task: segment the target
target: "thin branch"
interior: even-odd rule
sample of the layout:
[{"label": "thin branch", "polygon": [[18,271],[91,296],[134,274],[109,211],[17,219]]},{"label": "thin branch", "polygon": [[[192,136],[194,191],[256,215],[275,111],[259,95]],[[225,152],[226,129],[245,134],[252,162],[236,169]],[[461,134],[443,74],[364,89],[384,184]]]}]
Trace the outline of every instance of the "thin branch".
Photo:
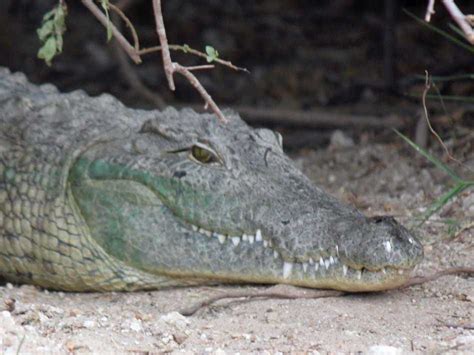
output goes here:
[{"label": "thin branch", "polygon": [[199,81],[192,72],[185,67],[177,63],[173,63],[175,71],[186,77],[191,84],[200,94],[206,103],[205,106],[205,110],[209,105],[212,110],[222,122],[226,123],[227,121],[226,117],[225,117],[220,109]]},{"label": "thin branch", "polygon": [[[168,46],[170,50],[179,51],[192,54],[202,58],[207,59],[208,55],[205,53],[189,47],[190,46],[182,45],[169,44]],[[249,70],[245,68],[236,66],[230,61],[223,60],[219,58],[214,58],[213,61],[237,71],[243,71],[249,73]],[[146,48],[140,50],[138,54],[142,55],[151,53],[161,51],[161,46],[156,46],[152,47]]]},{"label": "thin branch", "polygon": [[443,276],[452,275],[467,274],[474,275],[474,267],[454,267],[436,272],[434,274],[426,276],[420,276],[414,277],[410,279],[403,285],[399,288],[405,288],[410,287],[415,285],[419,285],[428,282],[433,281]]},{"label": "thin branch", "polygon": [[201,309],[210,306],[219,301],[225,299],[234,299],[243,298],[247,300],[252,300],[262,298],[285,299],[313,299],[335,297],[340,297],[345,295],[346,293],[338,291],[328,290],[312,290],[304,289],[283,285],[277,285],[264,290],[231,291],[211,296],[188,307],[181,309],[179,313],[185,316],[191,316]]},{"label": "thin branch", "polygon": [[474,44],[474,32],[471,26],[466,17],[457,6],[453,0],[443,0],[443,3],[453,19],[458,25],[466,35],[466,39],[472,44]]},{"label": "thin branch", "polygon": [[432,126],[429,117],[426,102],[427,93],[428,93],[432,85],[431,79],[427,71],[425,71],[425,87],[422,96],[422,103],[424,112],[424,116],[426,121],[427,126],[430,131],[436,138],[444,150],[448,158],[453,161],[460,165],[464,164],[450,154],[449,150],[442,139]]},{"label": "thin branch", "polygon": [[134,42],[134,47],[139,56],[140,55],[139,51],[140,47],[139,40],[137,33],[132,23],[119,7],[116,6],[109,2],[109,7],[119,15],[126,24],[127,26],[130,30],[131,31]]},{"label": "thin branch", "polygon": [[91,12],[99,21],[105,28],[110,28],[113,35],[121,46],[136,64],[141,64],[141,59],[134,47],[130,44],[127,40],[107,18],[99,8],[94,4],[92,0],[81,0],[82,2]]},{"label": "thin branch", "polygon": [[[340,297],[350,294],[350,293],[332,290],[322,290],[306,289],[285,285],[277,285],[264,290],[250,290],[225,292],[211,296],[188,307],[182,309],[178,312],[185,316],[191,316],[201,309],[210,306],[219,301],[225,299],[237,299],[242,298],[248,301],[261,298],[288,299],[312,299]],[[453,267],[437,272],[432,275],[414,277],[409,280],[399,288],[402,289],[412,286],[421,284],[435,280],[443,276],[450,275],[458,275],[464,273],[474,275],[474,267]]]},{"label": "thin branch", "polygon": [[425,20],[426,22],[430,22],[431,18],[432,15],[435,14],[434,8],[435,0],[429,0],[428,6],[427,9],[425,16]]},{"label": "thin branch", "polygon": [[187,66],[186,69],[190,71],[206,70],[210,69],[214,69],[216,67],[213,65],[199,65],[197,66]]},{"label": "thin branch", "polygon": [[162,55],[164,69],[165,73],[169,86],[172,91],[175,91],[175,86],[173,76],[175,69],[173,64],[171,60],[165,28],[163,19],[161,11],[161,0],[153,0],[153,5],[154,15],[156,23],[156,29],[162,49],[161,51]]},{"label": "thin branch", "polygon": [[161,8],[161,0],[153,0],[153,6],[157,32],[160,42],[164,68],[165,73],[171,90],[174,91],[175,87],[173,76],[174,73],[177,72],[185,77],[200,94],[205,102],[205,109],[209,106],[220,120],[225,123],[227,120],[217,105],[199,81],[191,71],[185,67],[177,63],[171,61],[170,52],[163,20]]}]

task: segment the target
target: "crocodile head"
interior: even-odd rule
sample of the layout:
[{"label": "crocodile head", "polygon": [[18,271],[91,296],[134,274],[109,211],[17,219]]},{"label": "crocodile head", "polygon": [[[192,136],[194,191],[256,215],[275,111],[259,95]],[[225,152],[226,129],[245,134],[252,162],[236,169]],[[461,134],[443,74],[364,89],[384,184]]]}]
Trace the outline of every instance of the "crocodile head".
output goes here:
[{"label": "crocodile head", "polygon": [[281,135],[270,130],[249,128],[237,115],[229,114],[230,123],[222,124],[210,115],[200,115],[188,110],[167,110],[156,118],[145,122],[140,130],[125,138],[89,149],[74,165],[70,186],[74,197],[95,239],[110,254],[136,268],[179,280],[199,280],[203,282],[256,283],[283,283],[318,288],[328,288],[351,291],[374,291],[397,287],[406,281],[412,268],[423,258],[422,246],[412,234],[390,217],[367,218],[356,210],[342,204],[313,184],[283,152]]}]

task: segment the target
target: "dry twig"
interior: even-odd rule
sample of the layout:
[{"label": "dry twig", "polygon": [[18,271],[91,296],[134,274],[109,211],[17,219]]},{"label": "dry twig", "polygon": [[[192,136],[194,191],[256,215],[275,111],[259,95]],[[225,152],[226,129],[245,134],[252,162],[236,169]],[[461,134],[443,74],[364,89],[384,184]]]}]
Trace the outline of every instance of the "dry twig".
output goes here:
[{"label": "dry twig", "polygon": [[443,148],[448,158],[453,161],[460,165],[464,165],[450,153],[448,148],[442,139],[432,126],[429,118],[427,106],[426,101],[427,94],[433,84],[427,70],[425,73],[425,87],[422,96],[422,103],[424,112],[424,116],[426,121],[427,126],[430,131],[436,138],[440,144]]},{"label": "dry twig", "polygon": [[100,9],[96,6],[92,0],[81,0],[82,2],[101,23],[105,28],[109,27],[114,37],[118,41],[120,45],[126,52],[130,57],[136,64],[141,64],[141,59],[136,50],[118,30],[107,18]]},{"label": "dry twig", "polygon": [[340,297],[345,295],[344,292],[329,290],[314,290],[306,289],[285,285],[277,285],[264,290],[236,291],[225,292],[211,296],[179,311],[183,316],[191,316],[201,309],[210,306],[219,301],[225,299],[235,299],[242,298],[248,300],[246,301],[263,298],[284,299],[313,299],[333,297]]},{"label": "dry twig", "polygon": [[156,23],[156,29],[160,42],[164,68],[167,79],[171,90],[174,91],[175,87],[173,75],[176,72],[184,76],[200,94],[206,103],[205,108],[209,106],[212,110],[222,122],[227,122],[227,120],[222,112],[215,102],[189,68],[183,66],[171,60],[168,42],[164,25],[161,8],[161,0],[153,0],[154,15]]},{"label": "dry twig", "polygon": [[[182,66],[178,63],[172,62],[161,10],[161,0],[153,0],[153,7],[156,24],[156,28],[161,46],[159,48],[162,54],[165,75],[171,90],[175,91],[175,85],[173,75],[176,72],[184,76],[199,93],[205,102],[205,108],[210,107],[212,110],[222,122],[228,122],[220,109],[196,77],[191,71],[194,70],[200,70],[213,68],[213,65],[205,65],[189,67]],[[141,63],[141,54],[147,53],[151,50],[141,52],[139,46],[139,42],[137,33],[131,22],[121,9],[129,6],[131,2],[123,1],[117,6],[109,4],[111,9],[120,16],[130,29],[133,37],[134,47],[130,44],[113,23],[109,21],[102,11],[94,4],[93,0],[80,0],[101,23],[104,27],[109,28],[120,46],[136,64]],[[159,107],[164,106],[164,103],[158,95],[154,95],[139,79],[123,58],[119,58],[120,64],[127,79],[132,86],[148,99],[155,103]],[[218,62],[238,70],[243,70],[234,66],[229,62],[215,59]],[[188,50],[194,54],[202,56],[200,52],[190,49]],[[159,49],[153,47],[154,51]]]},{"label": "dry twig", "polygon": [[[178,312],[185,316],[191,316],[201,309],[210,306],[219,301],[225,299],[244,299],[248,301],[256,299],[266,298],[281,299],[314,299],[334,297],[341,297],[350,294],[345,292],[330,290],[321,290],[307,289],[284,285],[277,285],[264,290],[236,291],[225,292],[211,296],[188,307],[182,309]],[[434,273],[433,275],[413,277],[399,288],[402,289],[412,286],[421,284],[435,280],[443,276],[450,275],[469,274],[474,276],[474,267],[453,267]]]},{"label": "dry twig", "polygon": [[474,267],[451,267],[453,268],[448,268],[434,273],[434,274],[426,276],[417,276],[410,279],[400,288],[405,288],[410,287],[415,285],[419,285],[428,282],[433,281],[443,276],[465,274],[474,275]]},{"label": "dry twig", "polygon": [[[442,0],[443,4],[449,13],[453,20],[454,20],[464,33],[469,43],[474,44],[474,31],[471,24],[472,15],[464,15],[453,0]],[[435,0],[429,0],[427,10],[425,16],[425,21],[430,22],[431,18],[431,15],[435,13],[434,6]]]},{"label": "dry twig", "polygon": [[[206,59],[209,58],[207,54],[197,50],[189,47],[185,45],[181,45],[169,44],[168,46],[170,50],[179,51],[192,54]],[[221,58],[214,58],[213,61],[237,71],[243,71],[248,73],[250,72],[246,68],[235,66],[232,62],[220,59]],[[145,48],[140,50],[138,54],[143,55],[159,51],[161,51],[161,46],[155,46],[153,47]]]},{"label": "dry twig", "polygon": [[432,15],[435,14],[434,8],[435,0],[429,0],[428,6],[427,9],[425,16],[425,20],[426,22],[430,22],[431,18]]}]

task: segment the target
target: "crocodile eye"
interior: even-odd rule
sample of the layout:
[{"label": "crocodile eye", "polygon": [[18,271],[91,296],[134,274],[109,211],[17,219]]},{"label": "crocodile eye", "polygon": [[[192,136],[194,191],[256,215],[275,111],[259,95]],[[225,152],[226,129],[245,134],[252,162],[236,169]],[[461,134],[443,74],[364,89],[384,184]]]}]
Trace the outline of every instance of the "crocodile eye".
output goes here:
[{"label": "crocodile eye", "polygon": [[208,164],[216,162],[219,162],[219,160],[215,154],[209,150],[201,146],[195,145],[191,147],[191,158],[196,161],[203,164]]}]

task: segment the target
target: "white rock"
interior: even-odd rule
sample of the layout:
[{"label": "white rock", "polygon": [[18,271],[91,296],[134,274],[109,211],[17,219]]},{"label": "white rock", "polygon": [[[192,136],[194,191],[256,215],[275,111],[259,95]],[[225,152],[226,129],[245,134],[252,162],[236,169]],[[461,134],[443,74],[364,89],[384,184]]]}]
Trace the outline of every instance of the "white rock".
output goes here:
[{"label": "white rock", "polygon": [[91,329],[89,328],[94,328],[96,324],[95,321],[91,320],[85,320],[83,323],[83,327],[86,328]]},{"label": "white rock", "polygon": [[185,327],[189,325],[190,323],[189,319],[177,312],[171,312],[169,313],[164,315],[159,318],[169,325],[174,325],[180,327]]},{"label": "white rock", "polygon": [[392,346],[382,345],[374,345],[369,348],[367,354],[372,355],[398,355],[403,353],[401,349]]},{"label": "white rock", "polygon": [[135,319],[130,322],[130,329],[136,332],[138,332],[142,331],[143,328],[140,320]]}]

